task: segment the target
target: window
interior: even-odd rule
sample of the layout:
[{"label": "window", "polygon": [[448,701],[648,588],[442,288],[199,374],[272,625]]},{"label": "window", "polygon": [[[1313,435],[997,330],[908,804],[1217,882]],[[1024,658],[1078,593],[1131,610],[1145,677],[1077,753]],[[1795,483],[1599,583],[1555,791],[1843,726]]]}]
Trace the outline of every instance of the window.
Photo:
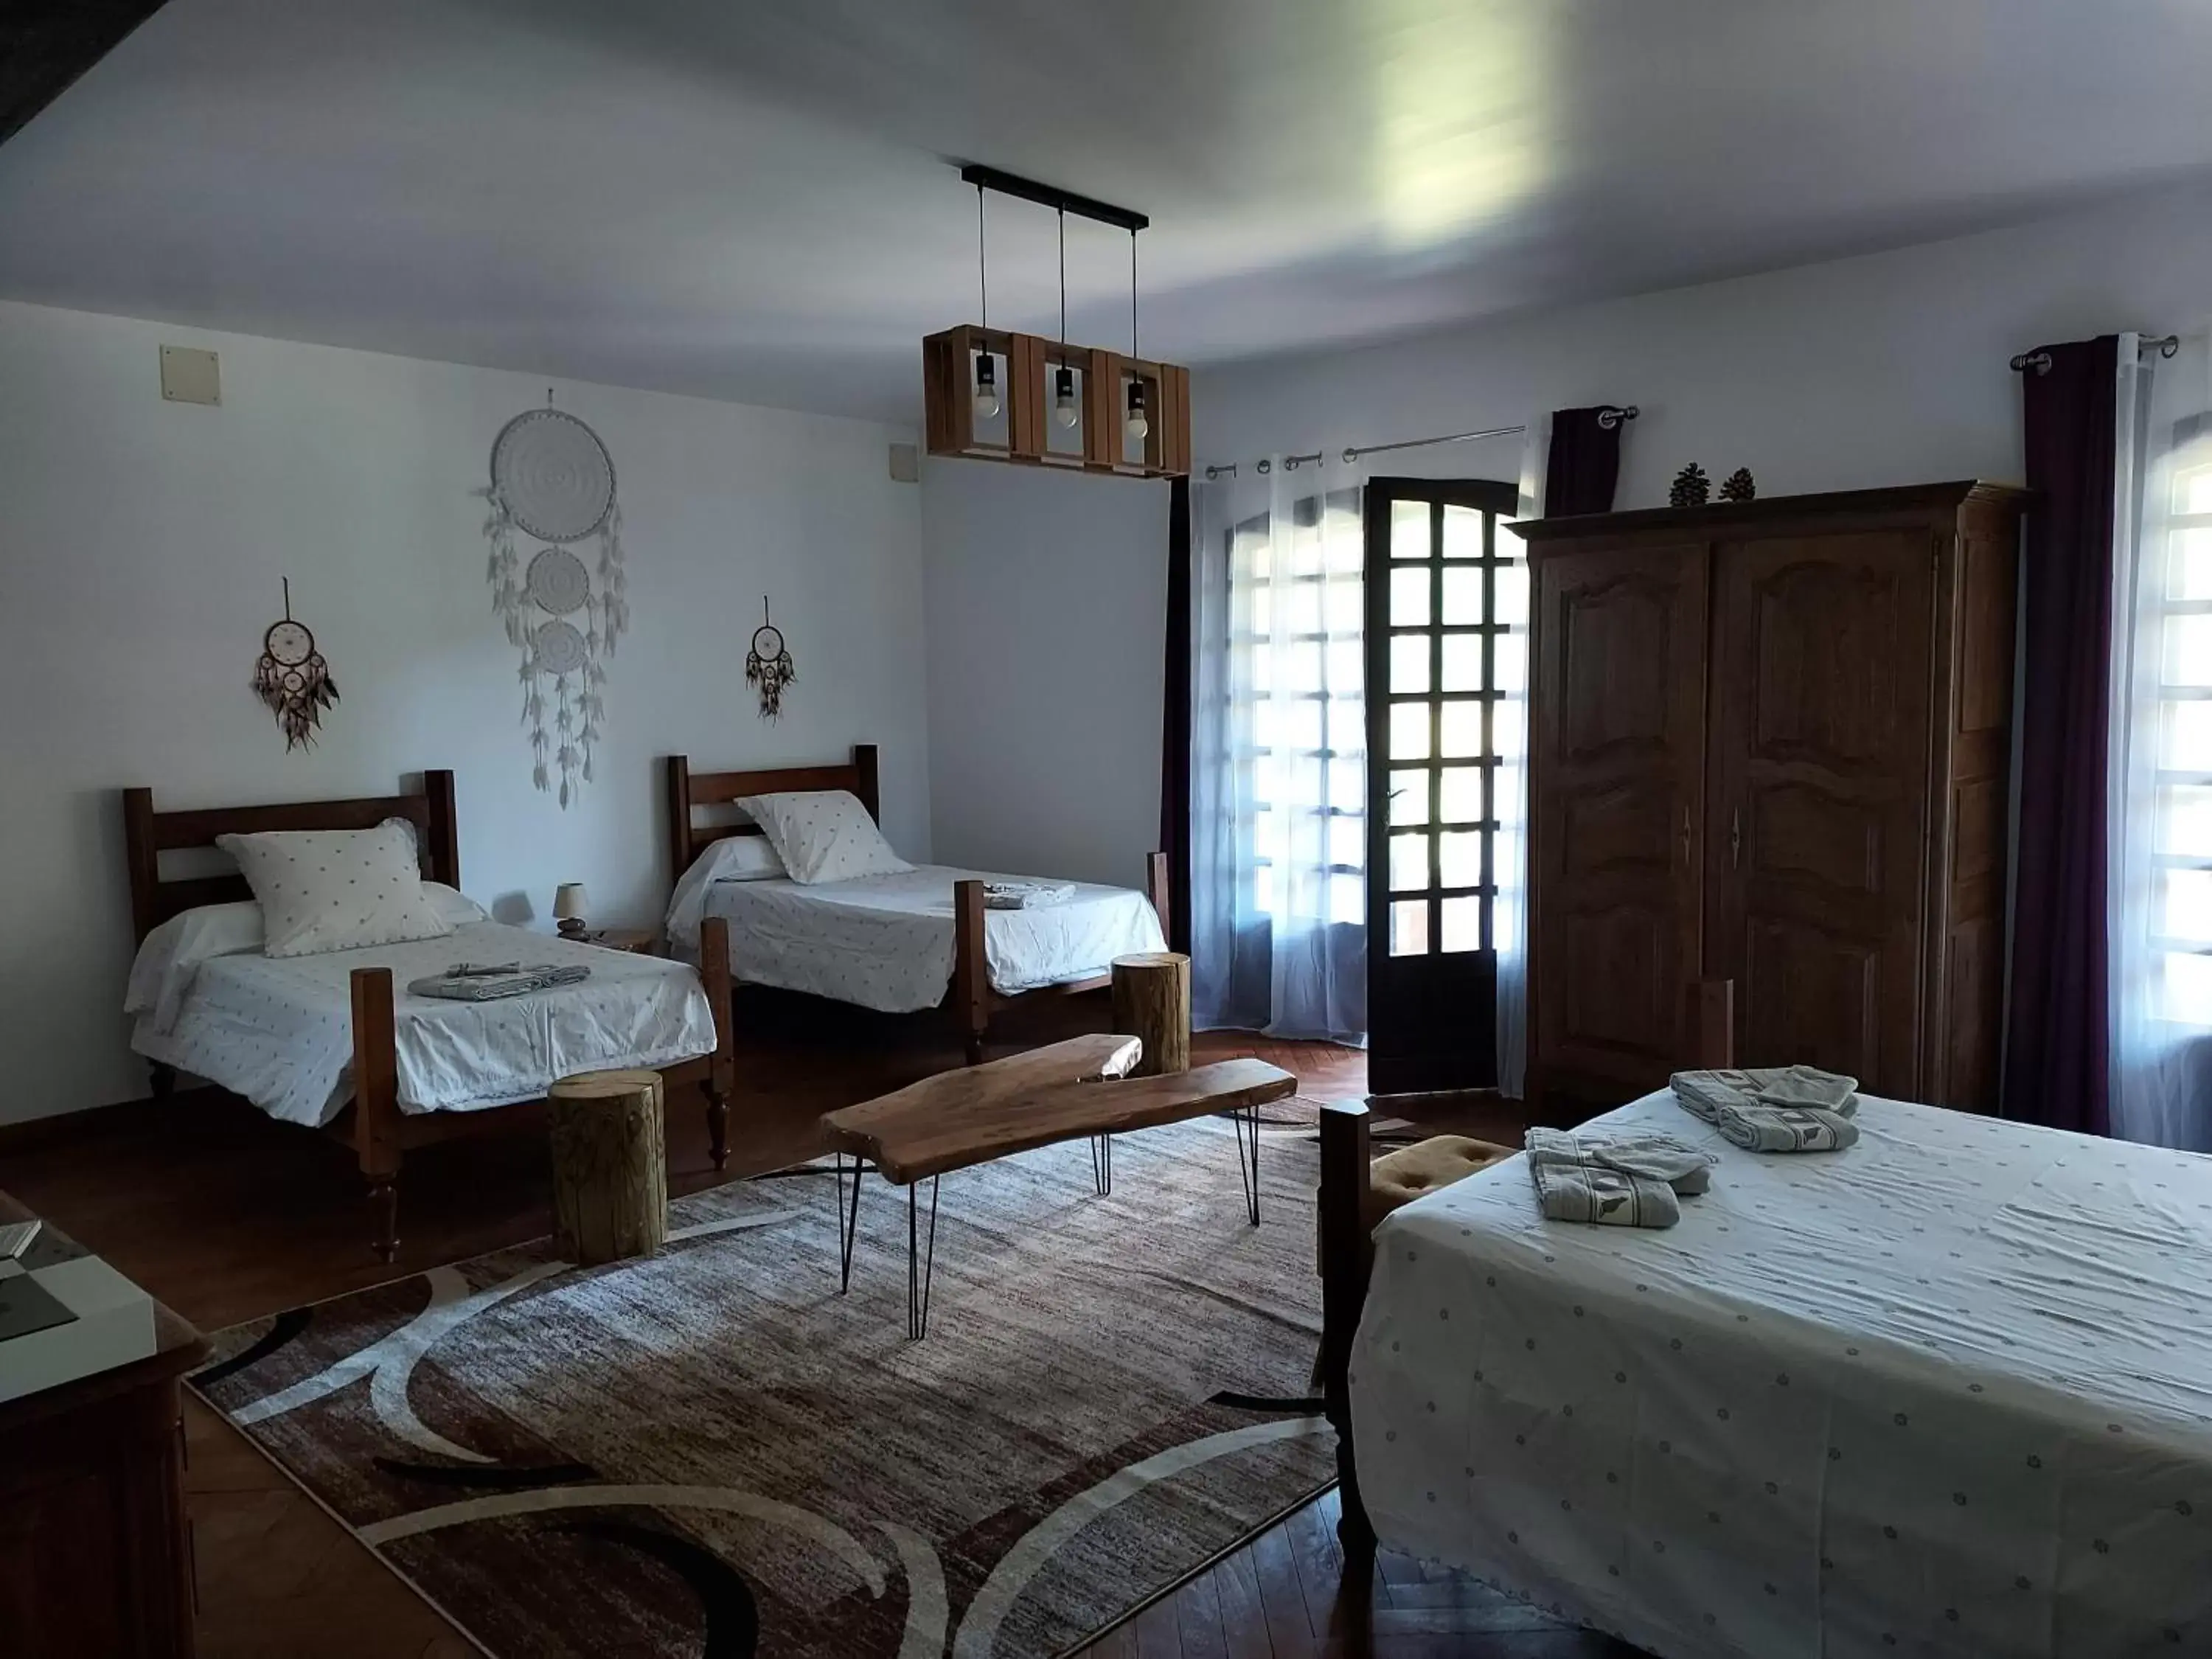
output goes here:
[{"label": "window", "polygon": [[[2163,525],[2151,525],[2150,590],[2139,596],[2136,674],[2153,758],[2150,777],[2148,1006],[2153,1018],[2172,1024],[2212,1028],[2212,438],[2200,436],[2174,453]],[[2162,527],[2164,559],[2155,557]]]}]

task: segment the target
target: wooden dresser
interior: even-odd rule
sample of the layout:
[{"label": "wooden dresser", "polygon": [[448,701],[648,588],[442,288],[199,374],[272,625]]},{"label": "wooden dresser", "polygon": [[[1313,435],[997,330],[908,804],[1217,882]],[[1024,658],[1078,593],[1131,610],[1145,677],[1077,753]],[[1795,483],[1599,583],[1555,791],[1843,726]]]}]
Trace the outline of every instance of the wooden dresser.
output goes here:
[{"label": "wooden dresser", "polygon": [[[207,1345],[190,1325],[156,1304],[157,1352],[149,1358],[0,1405],[0,1654],[52,1659],[186,1659],[194,1650],[190,1547],[181,1483],[180,1377],[206,1358]],[[0,1222],[28,1219],[31,1213],[0,1192]]]},{"label": "wooden dresser", "polygon": [[1623,1100],[1660,1085],[1681,1060],[1685,986],[1701,977],[1734,981],[1739,1064],[1810,1062],[1856,1075],[1870,1093],[1980,1109],[1995,1106],[2001,1024],[2016,558],[2025,491],[1968,482],[1523,522],[1534,571],[1530,742],[1530,1085],[1541,1109]]}]

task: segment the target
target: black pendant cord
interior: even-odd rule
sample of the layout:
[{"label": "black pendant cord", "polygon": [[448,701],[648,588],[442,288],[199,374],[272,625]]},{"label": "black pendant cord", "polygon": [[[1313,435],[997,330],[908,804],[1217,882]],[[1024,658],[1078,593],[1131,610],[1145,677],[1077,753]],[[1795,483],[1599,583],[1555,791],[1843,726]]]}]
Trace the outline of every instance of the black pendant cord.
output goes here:
[{"label": "black pendant cord", "polygon": [[1066,337],[1066,262],[1065,258],[1065,209],[1061,208],[1058,213],[1060,318],[1060,343],[1064,351]]},{"label": "black pendant cord", "polygon": [[985,191],[980,184],[977,187],[978,201],[979,295],[981,326],[988,329],[988,268],[985,214]]},{"label": "black pendant cord", "polygon": [[1138,260],[1137,232],[1131,230],[1131,356],[1133,360],[1138,358]]}]

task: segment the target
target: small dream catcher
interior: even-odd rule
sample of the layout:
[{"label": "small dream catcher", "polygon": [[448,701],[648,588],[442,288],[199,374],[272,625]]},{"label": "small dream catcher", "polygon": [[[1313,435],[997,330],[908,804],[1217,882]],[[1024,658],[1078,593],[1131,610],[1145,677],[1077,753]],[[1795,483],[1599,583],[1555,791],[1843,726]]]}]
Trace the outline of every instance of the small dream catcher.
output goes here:
[{"label": "small dream catcher", "polygon": [[283,580],[284,617],[265,631],[264,651],[257,665],[252,688],[258,698],[270,710],[287,738],[287,750],[312,745],[322,711],[337,703],[340,696],[311,631],[291,617],[288,578]]},{"label": "small dream catcher", "polygon": [[[531,732],[535,787],[556,793],[562,809],[592,774],[592,754],[604,732],[605,665],[629,619],[614,471],[606,448],[587,424],[549,405],[527,411],[507,422],[495,440],[490,459],[488,582],[510,644],[520,653],[521,719]],[[598,538],[596,572],[567,544]],[[546,544],[524,565],[516,543],[520,535]]]},{"label": "small dream catcher", "polygon": [[780,718],[783,692],[795,682],[795,666],[781,632],[769,619],[768,598],[763,596],[763,624],[755,631],[746,660],[745,679],[758,690],[761,717],[772,720]]}]

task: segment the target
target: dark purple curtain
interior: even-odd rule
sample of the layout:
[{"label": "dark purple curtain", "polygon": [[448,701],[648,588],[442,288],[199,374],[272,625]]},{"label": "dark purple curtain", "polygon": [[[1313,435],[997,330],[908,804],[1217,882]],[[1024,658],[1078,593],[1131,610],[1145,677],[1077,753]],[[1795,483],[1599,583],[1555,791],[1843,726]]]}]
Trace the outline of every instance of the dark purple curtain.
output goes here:
[{"label": "dark purple curtain", "polygon": [[2049,367],[2023,371],[2027,484],[2039,494],[2026,519],[2023,580],[2024,635],[2014,916],[2004,1087],[2005,1116],[2099,1135],[2108,1132],[2107,769],[2117,398],[2117,337],[2039,349]]},{"label": "dark purple curtain", "polygon": [[[1620,462],[1622,422],[1616,405],[1559,410],[1553,413],[1547,461],[1544,510],[1547,517],[1603,513],[1612,510]],[[1601,423],[1601,416],[1609,413],[1615,417],[1610,427]]]},{"label": "dark purple curtain", "polygon": [[1190,823],[1191,740],[1192,737],[1191,501],[1188,477],[1172,479],[1170,514],[1163,721],[1160,847],[1168,855],[1170,897],[1167,930],[1170,949],[1188,953],[1191,948]]}]

